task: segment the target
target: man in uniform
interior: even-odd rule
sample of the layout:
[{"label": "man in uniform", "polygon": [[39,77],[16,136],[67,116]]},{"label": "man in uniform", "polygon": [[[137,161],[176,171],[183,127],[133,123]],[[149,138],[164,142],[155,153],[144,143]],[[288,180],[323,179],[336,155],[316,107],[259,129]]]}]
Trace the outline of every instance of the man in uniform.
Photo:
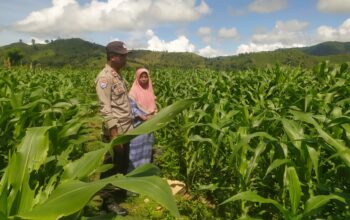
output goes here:
[{"label": "man in uniform", "polygon": [[[121,68],[125,66],[127,55],[129,52],[123,42],[119,41],[113,41],[106,46],[107,58],[107,63],[102,71],[98,75],[96,79],[96,90],[100,104],[100,112],[104,119],[103,126],[103,133],[104,141],[108,142],[114,138],[119,134],[122,134],[132,129],[132,116],[130,104],[128,98],[128,93],[123,79],[120,73]],[[104,163],[113,163],[113,168],[101,174],[101,178],[105,178],[118,173],[126,175],[129,162],[129,144],[128,144],[114,146],[113,151],[114,155],[113,156],[108,153],[105,158]],[[127,215],[127,210],[118,205],[117,201],[126,198],[126,191],[117,188],[111,185],[109,185],[99,192],[99,193],[103,200],[103,204],[104,208],[119,215]]]}]

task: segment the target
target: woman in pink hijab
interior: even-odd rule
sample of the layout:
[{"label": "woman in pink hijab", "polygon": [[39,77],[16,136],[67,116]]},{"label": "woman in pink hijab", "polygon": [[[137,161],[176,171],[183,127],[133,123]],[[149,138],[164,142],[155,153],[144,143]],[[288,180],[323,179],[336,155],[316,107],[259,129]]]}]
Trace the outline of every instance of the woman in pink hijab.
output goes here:
[{"label": "woman in pink hijab", "polygon": [[[151,117],[157,112],[156,101],[156,97],[154,94],[153,87],[149,71],[145,68],[140,68],[136,70],[135,79],[131,88],[129,92],[129,96],[133,114],[134,116],[134,127],[138,126],[138,125],[147,120]],[[152,148],[154,141],[154,133],[140,135],[130,141],[130,153],[129,155],[130,163],[129,171],[143,164],[151,162],[152,154]]]}]

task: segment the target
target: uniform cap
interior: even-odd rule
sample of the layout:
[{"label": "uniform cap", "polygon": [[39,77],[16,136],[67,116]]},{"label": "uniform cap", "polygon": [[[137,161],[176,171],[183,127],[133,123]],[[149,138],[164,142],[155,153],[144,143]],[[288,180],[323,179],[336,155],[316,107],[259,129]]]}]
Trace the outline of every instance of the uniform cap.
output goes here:
[{"label": "uniform cap", "polygon": [[119,41],[113,41],[109,43],[108,43],[106,47],[107,54],[108,53],[125,54],[129,53],[129,52],[126,47],[126,46],[123,42]]}]

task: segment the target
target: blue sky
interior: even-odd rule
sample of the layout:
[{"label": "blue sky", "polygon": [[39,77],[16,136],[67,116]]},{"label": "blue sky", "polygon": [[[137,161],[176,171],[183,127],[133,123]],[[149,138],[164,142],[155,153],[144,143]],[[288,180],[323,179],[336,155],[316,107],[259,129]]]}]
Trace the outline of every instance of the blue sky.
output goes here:
[{"label": "blue sky", "polygon": [[42,43],[46,40],[77,37],[103,45],[113,40],[123,40],[130,49],[146,49],[158,51],[184,51],[193,52],[203,56],[210,57],[229,55],[251,52],[273,50],[280,48],[307,46],[326,41],[350,41],[350,0],[8,0],[2,0],[0,4],[0,46],[9,44],[21,40],[29,44],[33,38],[38,43]]}]

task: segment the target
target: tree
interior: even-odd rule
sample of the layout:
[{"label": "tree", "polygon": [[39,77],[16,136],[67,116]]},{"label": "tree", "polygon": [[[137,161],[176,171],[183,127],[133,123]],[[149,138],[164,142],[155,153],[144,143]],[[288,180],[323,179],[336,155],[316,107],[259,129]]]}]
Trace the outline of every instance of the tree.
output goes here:
[{"label": "tree", "polygon": [[21,60],[22,60],[24,56],[21,50],[17,48],[15,48],[8,50],[6,53],[6,57],[8,57],[10,61],[11,64],[14,65],[19,64]]},{"label": "tree", "polygon": [[38,46],[36,44],[35,39],[30,40],[32,41],[32,45],[35,50],[38,50]]}]

